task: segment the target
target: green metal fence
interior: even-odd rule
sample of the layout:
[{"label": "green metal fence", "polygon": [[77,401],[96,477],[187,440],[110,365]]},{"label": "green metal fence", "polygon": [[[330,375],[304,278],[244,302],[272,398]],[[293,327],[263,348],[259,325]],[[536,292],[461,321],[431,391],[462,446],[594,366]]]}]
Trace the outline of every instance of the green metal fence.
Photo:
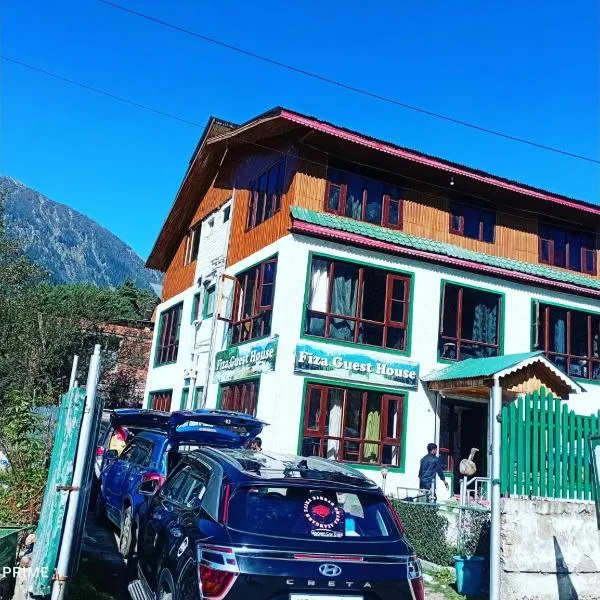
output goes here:
[{"label": "green metal fence", "polygon": [[569,409],[567,403],[555,397],[542,388],[541,392],[527,395],[503,407],[502,414],[502,436],[501,489],[503,495],[515,495],[582,500],[593,500],[592,471],[589,442],[590,436],[600,434],[600,410],[598,415],[582,416]]}]

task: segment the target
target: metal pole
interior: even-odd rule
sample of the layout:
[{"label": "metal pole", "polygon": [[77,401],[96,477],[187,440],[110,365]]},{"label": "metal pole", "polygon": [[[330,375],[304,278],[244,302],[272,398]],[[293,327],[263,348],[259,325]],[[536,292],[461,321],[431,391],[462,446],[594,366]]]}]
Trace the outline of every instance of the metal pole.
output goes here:
[{"label": "metal pole", "polygon": [[490,408],[492,415],[492,478],[490,544],[490,600],[500,600],[501,596],[500,590],[501,580],[500,549],[501,544],[500,535],[501,514],[500,497],[501,423],[500,419],[502,406],[502,388],[496,375],[491,393],[491,404]]},{"label": "metal pole", "polygon": [[74,355],[73,359],[72,368],[70,379],[69,387],[68,389],[70,390],[74,388],[76,383],[76,379],[78,364],[78,355]]},{"label": "metal pole", "polygon": [[72,490],[69,491],[68,504],[57,564],[56,573],[51,596],[51,600],[62,600],[68,575],[72,558],[71,551],[78,510],[79,499],[85,496],[79,493],[88,482],[83,482],[89,445],[95,441],[90,439],[93,426],[93,419],[95,411],[97,386],[100,372],[100,344],[96,344],[90,360],[86,390],[86,403],[83,415],[72,482]]}]

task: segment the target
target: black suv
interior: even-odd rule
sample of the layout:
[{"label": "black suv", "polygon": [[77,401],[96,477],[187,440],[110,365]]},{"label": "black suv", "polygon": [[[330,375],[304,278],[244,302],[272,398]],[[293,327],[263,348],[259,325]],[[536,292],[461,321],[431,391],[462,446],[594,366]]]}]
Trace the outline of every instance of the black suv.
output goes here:
[{"label": "black suv", "polygon": [[158,491],[153,490],[156,482],[141,483],[140,493],[152,495],[140,512],[138,551],[138,579],[128,587],[134,600],[386,600],[422,600],[424,596],[420,563],[404,537],[402,525],[383,493],[373,482],[349,467],[320,458],[307,458],[235,449],[204,448],[187,455]]}]

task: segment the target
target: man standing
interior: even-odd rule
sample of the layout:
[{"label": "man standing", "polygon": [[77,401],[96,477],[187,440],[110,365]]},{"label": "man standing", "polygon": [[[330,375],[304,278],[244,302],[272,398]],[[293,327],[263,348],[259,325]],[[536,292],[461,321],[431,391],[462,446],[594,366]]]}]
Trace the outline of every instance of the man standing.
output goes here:
[{"label": "man standing", "polygon": [[[431,492],[437,474],[443,483],[448,491],[449,488],[448,482],[445,479],[442,466],[438,456],[438,448],[436,444],[430,443],[427,447],[427,454],[420,460],[419,479],[419,488]],[[435,490],[432,495],[435,499]]]}]

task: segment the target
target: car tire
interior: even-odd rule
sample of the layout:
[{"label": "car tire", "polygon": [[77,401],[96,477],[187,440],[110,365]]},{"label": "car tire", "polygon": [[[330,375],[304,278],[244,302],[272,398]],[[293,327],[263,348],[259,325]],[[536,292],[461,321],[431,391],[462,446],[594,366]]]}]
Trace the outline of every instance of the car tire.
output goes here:
[{"label": "car tire", "polygon": [[135,546],[135,540],[136,530],[133,515],[133,511],[131,506],[127,506],[123,511],[123,515],[120,532],[119,543],[119,551],[125,559],[129,559]]}]

